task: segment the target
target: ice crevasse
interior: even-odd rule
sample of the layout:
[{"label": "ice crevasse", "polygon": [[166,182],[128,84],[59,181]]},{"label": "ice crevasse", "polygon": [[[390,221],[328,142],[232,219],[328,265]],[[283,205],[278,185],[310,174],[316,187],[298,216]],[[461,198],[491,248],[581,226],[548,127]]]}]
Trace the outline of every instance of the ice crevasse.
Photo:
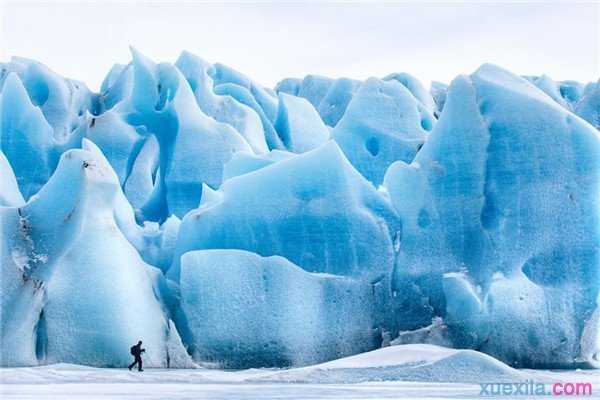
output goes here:
[{"label": "ice crevasse", "polygon": [[435,81],[429,91],[407,72],[361,80],[310,75],[282,80],[272,91],[226,65],[209,63],[185,51],[175,63],[157,63],[132,48],[132,62],[112,67],[97,94],[80,82],[64,78],[35,61],[17,57],[0,65],[0,365],[19,366],[64,362],[117,367],[129,364],[129,346],[142,338],[148,367],[190,367],[206,362],[229,368],[295,366],[319,363],[392,344],[421,342],[482,351],[515,367],[600,367],[600,152],[598,83],[558,82],[546,76],[521,77],[489,64],[446,85]]}]

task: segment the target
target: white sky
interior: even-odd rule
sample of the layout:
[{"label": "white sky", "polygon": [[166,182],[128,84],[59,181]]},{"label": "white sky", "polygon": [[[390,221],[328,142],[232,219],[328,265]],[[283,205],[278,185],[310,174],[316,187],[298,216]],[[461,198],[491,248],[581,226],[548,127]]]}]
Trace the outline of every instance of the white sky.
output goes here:
[{"label": "white sky", "polygon": [[308,73],[363,78],[402,71],[410,72],[428,85],[430,80],[449,81],[460,73],[471,73],[483,62],[493,62],[520,74],[547,74],[556,79],[594,81],[600,78],[600,3],[512,2],[348,2],[311,3],[239,2],[141,2],[49,1],[41,2],[0,0],[0,61],[7,61],[14,55],[37,59],[63,75],[85,81],[92,90],[98,90],[104,76],[115,62],[126,63],[130,60],[128,46],[132,45],[154,60],[174,62],[181,51],[186,49],[209,61],[228,64],[269,87],[284,77],[302,77]]}]

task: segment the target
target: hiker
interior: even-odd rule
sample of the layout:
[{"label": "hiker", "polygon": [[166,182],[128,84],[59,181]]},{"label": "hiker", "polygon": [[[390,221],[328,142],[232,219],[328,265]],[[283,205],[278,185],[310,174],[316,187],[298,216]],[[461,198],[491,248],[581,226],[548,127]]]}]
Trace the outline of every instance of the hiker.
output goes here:
[{"label": "hiker", "polygon": [[141,354],[146,351],[144,350],[146,349],[141,348],[142,343],[141,339],[140,341],[138,341],[137,345],[132,346],[130,350],[131,353],[135,358],[134,362],[128,367],[130,371],[131,371],[133,367],[137,364],[138,364],[138,371],[143,371],[142,367],[142,363]]}]

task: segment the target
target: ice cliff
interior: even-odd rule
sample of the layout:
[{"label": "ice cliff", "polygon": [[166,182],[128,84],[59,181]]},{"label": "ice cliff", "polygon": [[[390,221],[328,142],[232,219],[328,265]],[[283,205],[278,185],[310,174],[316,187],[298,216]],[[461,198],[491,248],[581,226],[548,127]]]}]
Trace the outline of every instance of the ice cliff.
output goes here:
[{"label": "ice cliff", "polygon": [[482,351],[516,367],[600,367],[600,83],[557,82],[546,76],[521,77],[494,65],[484,65],[471,75],[460,76],[448,85],[434,81],[430,91],[407,72],[362,81],[313,75],[282,80],[272,91],[226,65],[209,63],[185,51],[174,64],[157,63],[132,49],[132,62],[112,67],[97,94],[82,83],[61,77],[38,62],[18,57],[0,65],[0,365],[25,366],[61,362],[123,367],[129,362],[129,346],[142,338],[148,366],[185,367],[208,361],[226,367],[294,366],[318,363],[398,343],[424,342]]}]

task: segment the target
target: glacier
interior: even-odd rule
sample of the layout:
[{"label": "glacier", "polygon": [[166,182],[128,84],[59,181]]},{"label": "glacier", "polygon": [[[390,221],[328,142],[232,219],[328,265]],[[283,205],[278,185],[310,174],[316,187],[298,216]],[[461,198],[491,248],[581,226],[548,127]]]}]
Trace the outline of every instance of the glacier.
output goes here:
[{"label": "glacier", "polygon": [[26,199],[38,192],[43,185],[48,181],[57,163],[57,145],[52,128],[44,117],[41,110],[32,103],[20,79],[12,72],[6,77],[0,97],[1,126],[2,134],[0,139],[3,152],[10,163],[21,192]]},{"label": "glacier", "polygon": [[[97,147],[85,138],[80,149],[73,149],[64,153],[54,174],[35,197],[23,206],[2,208],[3,239],[2,266],[2,359],[5,366],[38,363],[74,362],[99,366],[116,366],[128,362],[128,345],[142,335],[148,348],[147,361],[149,366],[166,367],[174,360],[190,360],[159,299],[162,276],[158,270],[145,263],[130,240],[134,240],[137,226],[133,220],[133,212],[127,205],[115,173]],[[110,252],[104,251],[108,244]]]},{"label": "glacier", "polygon": [[131,63],[113,65],[96,94],[82,82],[62,77],[37,61],[16,57],[0,67],[0,366],[11,367],[72,363],[101,367],[123,367],[129,364],[129,346],[142,339],[147,350],[144,364],[158,368],[189,368],[210,364],[226,368],[295,367],[324,362],[386,347],[419,343],[480,351],[517,368],[600,368],[600,82],[553,81],[549,76],[521,76],[487,63],[471,74],[458,76],[451,83],[433,82],[429,89],[406,71],[363,80],[307,74],[304,78],[285,78],[271,90],[227,65],[208,62],[186,51],[173,63],[153,61],[132,47]]},{"label": "glacier", "polygon": [[181,258],[181,269],[179,281],[183,319],[178,325],[187,327],[184,331],[190,332],[191,337],[185,339],[194,358],[231,368],[251,366],[260,367],[289,366],[311,364],[369,350],[375,347],[378,339],[377,332],[373,327],[373,314],[372,289],[368,282],[334,275],[309,273],[280,256],[262,257],[256,254],[240,250],[201,250],[186,252]]},{"label": "glacier", "polygon": [[[598,324],[591,318],[598,301],[598,237],[600,226],[598,207],[600,151],[597,131],[523,80],[495,66],[485,65],[468,77],[459,77],[450,86],[442,115],[431,137],[410,165],[399,160],[388,169],[384,182],[403,222],[403,238],[396,269],[401,295],[410,306],[403,308],[410,318],[427,298],[432,314],[445,307],[447,323],[456,336],[455,342],[480,349],[501,359],[511,359],[514,365],[529,366],[548,365],[561,366],[591,357],[581,353],[586,324]],[[415,290],[414,281],[428,282]],[[553,351],[537,353],[542,347]]]},{"label": "glacier", "polygon": [[316,148],[329,139],[329,130],[313,106],[305,99],[283,93],[279,93],[279,109],[275,123],[275,128],[285,147],[289,150],[295,153],[302,153]]},{"label": "glacier", "polygon": [[387,81],[369,77],[360,87],[348,105],[344,114],[333,130],[331,135],[340,146],[353,166],[376,186],[381,184],[386,170],[395,160],[411,161],[425,141],[428,134],[435,124],[435,119],[430,111],[403,85],[393,79]]}]

